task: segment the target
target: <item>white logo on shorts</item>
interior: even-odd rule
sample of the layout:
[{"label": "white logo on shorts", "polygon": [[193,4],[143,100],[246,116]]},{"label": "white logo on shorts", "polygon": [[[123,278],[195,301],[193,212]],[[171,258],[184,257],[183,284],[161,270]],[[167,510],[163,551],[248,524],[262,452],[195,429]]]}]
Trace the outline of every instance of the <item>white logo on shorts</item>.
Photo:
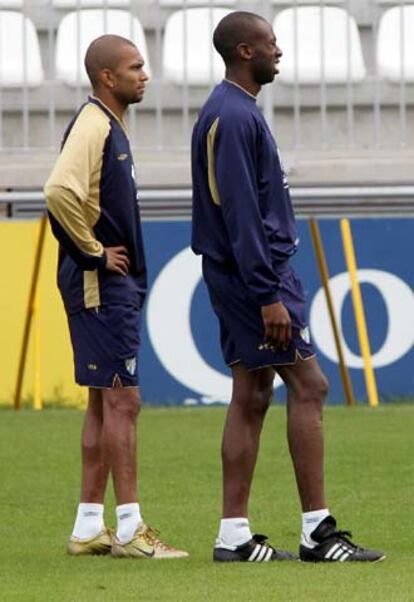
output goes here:
[{"label": "white logo on shorts", "polygon": [[310,336],[309,327],[307,327],[305,328],[300,330],[300,335],[303,340],[308,344],[310,344]]},{"label": "white logo on shorts", "polygon": [[133,358],[125,360],[125,367],[129,374],[134,375],[136,370],[136,359],[134,356]]}]

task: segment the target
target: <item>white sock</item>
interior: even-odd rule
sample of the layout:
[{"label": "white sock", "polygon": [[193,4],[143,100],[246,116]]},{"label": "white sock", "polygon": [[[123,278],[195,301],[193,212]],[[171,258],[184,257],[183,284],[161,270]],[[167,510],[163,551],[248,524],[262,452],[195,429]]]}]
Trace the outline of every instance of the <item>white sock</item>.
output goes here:
[{"label": "white sock", "polygon": [[104,508],[104,504],[90,503],[80,503],[78,506],[78,510],[72,535],[80,539],[90,539],[94,537],[103,530],[104,526],[103,516]]},{"label": "white sock", "polygon": [[227,547],[230,549],[234,549],[238,546],[252,539],[252,534],[250,530],[248,519],[244,517],[238,518],[227,518],[221,520],[219,533],[216,545]]},{"label": "white sock", "polygon": [[140,511],[140,507],[138,503],[130,503],[117,506],[116,510],[117,520],[117,531],[116,536],[122,545],[131,541],[139,525],[143,522]]},{"label": "white sock", "polygon": [[317,511],[306,512],[302,514],[302,527],[301,544],[309,548],[314,548],[317,544],[311,537],[311,533],[315,530],[323,519],[330,515],[329,509],[325,508],[326,509],[315,510]]}]

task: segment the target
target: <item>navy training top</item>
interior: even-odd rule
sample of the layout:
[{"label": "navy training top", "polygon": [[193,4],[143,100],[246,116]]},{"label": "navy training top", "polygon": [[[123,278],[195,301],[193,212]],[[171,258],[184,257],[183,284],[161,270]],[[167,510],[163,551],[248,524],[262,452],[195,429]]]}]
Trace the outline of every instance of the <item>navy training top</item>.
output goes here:
[{"label": "navy training top", "polygon": [[256,104],[256,98],[236,84],[224,79],[212,92],[201,110],[193,130],[192,143],[193,212],[192,231],[192,251],[238,270],[252,297],[262,306],[278,301],[279,275],[280,269],[296,251],[298,242],[295,220],[287,181],[280,159],[276,143],[262,114]]},{"label": "navy training top", "polygon": [[[102,305],[119,304],[141,307],[147,288],[146,269],[133,157],[124,123],[96,97],[90,97],[88,102],[81,107],[65,132],[61,152],[45,187],[49,217],[53,232],[59,243],[58,284],[67,312],[72,313],[88,308],[95,308]],[[127,277],[105,269],[106,259],[104,247],[122,246],[127,248],[130,261]]]}]

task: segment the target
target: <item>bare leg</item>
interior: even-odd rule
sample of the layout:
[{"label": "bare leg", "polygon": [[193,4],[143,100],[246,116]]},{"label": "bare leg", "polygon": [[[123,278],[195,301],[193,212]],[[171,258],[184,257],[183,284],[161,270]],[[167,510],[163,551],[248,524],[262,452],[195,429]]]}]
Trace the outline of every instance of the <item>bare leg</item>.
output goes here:
[{"label": "bare leg", "polygon": [[288,440],[303,512],[326,508],[324,493],[323,466],[323,427],[322,423],[323,403],[327,394],[328,384],[315,357],[304,361],[299,359],[295,365],[278,368],[278,372],[287,386],[288,400],[287,408],[288,412]]},{"label": "bare leg", "polygon": [[116,500],[118,505],[137,502],[137,458],[136,435],[136,423],[140,407],[140,396],[138,388],[123,388],[120,383],[112,389],[103,390],[104,434],[104,440],[106,457],[112,473]]},{"label": "bare leg", "polygon": [[98,389],[89,389],[89,400],[84,422],[82,434],[82,470],[81,493],[81,502],[88,503],[103,503],[109,472],[109,468],[105,460],[105,456],[103,446],[103,413],[102,392]]},{"label": "bare leg", "polygon": [[223,518],[240,517],[248,517],[248,499],[259,447],[259,442],[264,418],[271,399],[274,374],[273,368],[265,368],[249,372],[243,364],[239,363],[232,368],[233,376],[233,393],[227,416],[223,437],[222,448],[223,478]]}]

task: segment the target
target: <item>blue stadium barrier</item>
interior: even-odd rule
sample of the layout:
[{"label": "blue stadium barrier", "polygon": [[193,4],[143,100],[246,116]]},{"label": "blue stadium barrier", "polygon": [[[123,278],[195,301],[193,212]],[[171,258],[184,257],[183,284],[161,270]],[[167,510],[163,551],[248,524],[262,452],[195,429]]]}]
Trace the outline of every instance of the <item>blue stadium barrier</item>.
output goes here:
[{"label": "blue stadium barrier", "polygon": [[[223,362],[219,346],[218,328],[201,275],[200,259],[194,256],[189,248],[190,221],[154,221],[144,223],[144,234],[147,250],[150,290],[145,307],[140,364],[142,395],[147,404],[211,405],[217,403],[228,403],[231,391],[230,371]],[[354,218],[351,222],[374,367],[381,401],[385,402],[414,397],[414,353],[413,236],[414,218]],[[336,404],[345,402],[334,343],[307,221],[299,219],[300,247],[293,263],[304,284],[307,296],[311,335],[317,349],[319,361],[330,382],[329,403]],[[345,344],[345,355],[357,401],[366,402],[364,374],[353,312],[349,278],[345,265],[339,223],[337,219],[322,219],[319,223],[327,257],[333,295]],[[275,402],[284,402],[285,394],[280,381],[275,380]]]}]

